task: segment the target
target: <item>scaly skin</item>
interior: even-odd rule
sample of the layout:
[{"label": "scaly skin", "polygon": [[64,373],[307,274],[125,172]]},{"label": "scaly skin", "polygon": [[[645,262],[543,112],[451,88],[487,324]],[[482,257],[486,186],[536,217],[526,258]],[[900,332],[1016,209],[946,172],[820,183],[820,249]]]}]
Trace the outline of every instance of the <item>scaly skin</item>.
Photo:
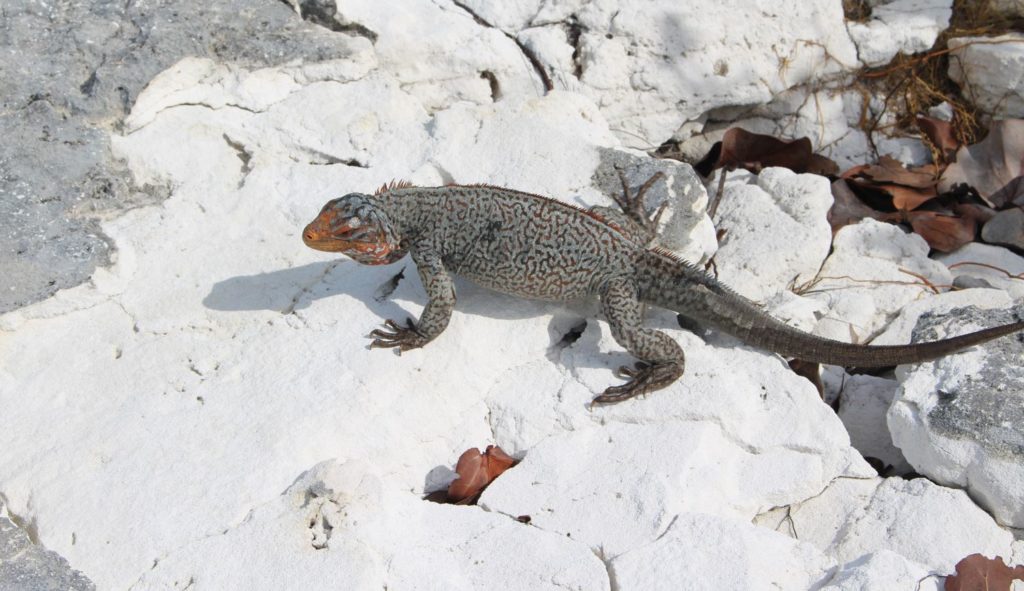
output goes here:
[{"label": "scaly skin", "polygon": [[402,351],[422,347],[446,329],[456,298],[452,275],[460,275],[486,287],[520,297],[553,300],[598,296],[615,340],[640,361],[633,368],[621,367],[619,373],[629,379],[624,385],[610,387],[593,401],[598,404],[617,402],[666,387],[684,374],[685,358],[680,345],[663,332],[643,327],[644,304],[666,308],[731,334],[754,346],[804,360],[843,366],[882,367],[928,360],[1023,329],[1024,320],[948,339],[905,346],[864,346],[825,339],[788,327],[707,274],[661,250],[646,248],[656,224],[643,214],[642,195],[655,176],[633,197],[627,191],[618,201],[624,212],[600,208],[583,210],[552,199],[504,188],[482,185],[434,187],[414,187],[404,184],[386,186],[373,195],[353,193],[329,202],[303,232],[304,243],[315,249],[344,253],[362,264],[387,264],[411,253],[429,299],[419,320],[401,325],[388,319],[387,330],[373,330],[371,347],[391,347]]}]

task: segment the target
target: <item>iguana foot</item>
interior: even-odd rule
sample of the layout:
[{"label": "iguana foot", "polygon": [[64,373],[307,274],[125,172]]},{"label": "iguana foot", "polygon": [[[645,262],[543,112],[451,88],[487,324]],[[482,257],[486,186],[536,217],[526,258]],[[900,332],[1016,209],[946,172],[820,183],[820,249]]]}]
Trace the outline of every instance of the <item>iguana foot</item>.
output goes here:
[{"label": "iguana foot", "polygon": [[624,385],[608,387],[601,395],[593,399],[591,405],[609,404],[621,402],[666,387],[683,375],[683,368],[681,364],[672,362],[650,363],[641,361],[636,363],[633,368],[625,366],[619,368],[616,373],[629,379]]},{"label": "iguana foot", "polygon": [[401,352],[422,347],[429,341],[417,332],[415,325],[411,319],[407,319],[405,327],[401,327],[395,321],[388,319],[384,324],[390,331],[379,329],[372,330],[369,336],[375,338],[368,347],[372,348],[397,348]]},{"label": "iguana foot", "polygon": [[622,169],[616,169],[623,189],[622,197],[612,196],[618,205],[624,213],[653,236],[656,232],[660,219],[668,204],[667,202],[662,203],[652,217],[648,216],[644,206],[644,196],[654,183],[665,177],[664,173],[659,171],[654,174],[638,189],[636,194],[632,195]]}]

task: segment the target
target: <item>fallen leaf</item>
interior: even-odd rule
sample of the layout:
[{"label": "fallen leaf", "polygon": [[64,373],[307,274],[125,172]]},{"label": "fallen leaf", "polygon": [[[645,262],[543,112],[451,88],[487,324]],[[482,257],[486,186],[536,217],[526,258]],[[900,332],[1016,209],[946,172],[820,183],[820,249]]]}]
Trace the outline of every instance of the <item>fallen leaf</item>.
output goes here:
[{"label": "fallen leaf", "polygon": [[945,193],[962,184],[973,187],[987,204],[998,209],[1013,200],[1013,194],[1018,192],[1012,189],[1002,190],[1012,183],[1019,188],[1019,181],[1015,180],[1024,173],[1024,120],[1016,119],[993,121],[988,135],[979,143],[959,148],[956,154],[956,161],[949,165],[943,173],[938,185],[939,191]]},{"label": "fallen leaf", "polygon": [[881,156],[878,164],[865,167],[860,174],[880,184],[894,184],[921,189],[934,189],[937,182],[937,178],[934,172],[924,172],[928,170],[926,166],[915,170],[909,170],[899,161],[889,156]]},{"label": "fallen leaf", "polygon": [[809,381],[814,385],[818,392],[820,397],[824,400],[824,388],[820,373],[820,366],[817,362],[807,361],[799,359],[791,359],[788,364],[793,372]]},{"label": "fallen leaf", "polygon": [[914,231],[927,241],[930,247],[941,252],[951,252],[975,240],[977,225],[973,218],[957,216],[930,211],[910,211],[905,214],[907,219]]},{"label": "fallen leaf", "polygon": [[900,211],[911,211],[916,209],[926,202],[938,196],[934,186],[926,189],[921,189],[895,184],[878,184],[877,187],[891,195],[893,206]]},{"label": "fallen leaf", "polygon": [[851,189],[845,179],[838,179],[832,183],[832,191],[834,202],[828,213],[828,221],[834,233],[844,226],[869,218],[887,222],[897,222],[902,221],[902,217],[897,213],[880,212],[866,205]]},{"label": "fallen leaf", "polygon": [[973,219],[976,224],[982,225],[997,214],[998,212],[984,205],[973,203],[957,203],[953,205],[953,212],[961,217]]},{"label": "fallen leaf", "polygon": [[820,155],[814,154],[811,141],[805,137],[786,141],[767,135],[753,133],[734,126],[726,131],[721,141],[714,144],[706,156],[693,167],[702,175],[708,177],[712,171],[723,167],[730,170],[741,168],[757,173],[764,168],[775,166],[784,167],[799,173],[807,172],[828,175],[838,173],[838,167],[833,161]]},{"label": "fallen leaf", "polygon": [[960,145],[959,141],[954,137],[953,127],[951,123],[943,120],[925,116],[917,116],[917,125],[930,141],[939,151],[946,163],[951,161]]},{"label": "fallen leaf", "polygon": [[1020,206],[1024,206],[1024,176],[1018,176],[1012,180],[989,198],[991,202],[1001,204],[1000,207],[1007,204],[1012,204]]},{"label": "fallen leaf", "polygon": [[448,498],[450,502],[461,504],[472,503],[485,487],[507,469],[517,462],[496,446],[489,445],[481,455],[479,448],[470,448],[461,454],[457,463],[455,470],[459,477],[451,483],[448,489]]},{"label": "fallen leaf", "polygon": [[998,555],[995,559],[990,559],[978,553],[967,556],[955,565],[956,573],[945,578],[945,591],[1009,591],[1013,580],[1024,580],[1024,566],[1008,567]]}]

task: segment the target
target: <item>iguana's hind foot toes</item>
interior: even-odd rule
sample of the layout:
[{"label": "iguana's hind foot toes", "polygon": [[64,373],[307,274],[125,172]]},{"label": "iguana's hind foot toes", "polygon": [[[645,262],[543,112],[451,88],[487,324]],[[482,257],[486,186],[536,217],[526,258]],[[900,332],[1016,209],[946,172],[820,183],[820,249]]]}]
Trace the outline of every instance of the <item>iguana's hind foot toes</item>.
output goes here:
[{"label": "iguana's hind foot toes", "polygon": [[631,194],[628,183],[622,170],[616,168],[623,190],[622,196],[613,196],[616,202],[625,214],[638,223],[645,229],[651,232],[656,231],[659,221],[667,206],[667,202],[661,204],[653,216],[648,216],[644,206],[644,198],[647,191],[659,180],[665,178],[665,174],[659,171],[652,175],[637,191],[635,195]]},{"label": "iguana's hind foot toes", "polygon": [[600,395],[593,399],[591,405],[611,404],[620,402],[664,388],[677,380],[683,373],[683,367],[680,363],[670,362],[655,363],[637,362],[634,368],[620,367],[618,373],[630,379],[625,384],[609,387]]},{"label": "iguana's hind foot toes", "polygon": [[429,341],[417,332],[415,325],[411,319],[407,319],[405,328],[399,325],[394,321],[389,319],[384,323],[389,330],[375,329],[368,335],[374,339],[368,348],[397,348],[399,353],[421,347]]},{"label": "iguana's hind foot toes", "polygon": [[615,372],[616,376],[621,378],[632,379],[636,377],[640,372],[649,367],[648,363],[641,361],[637,361],[633,367],[625,366],[620,366]]}]

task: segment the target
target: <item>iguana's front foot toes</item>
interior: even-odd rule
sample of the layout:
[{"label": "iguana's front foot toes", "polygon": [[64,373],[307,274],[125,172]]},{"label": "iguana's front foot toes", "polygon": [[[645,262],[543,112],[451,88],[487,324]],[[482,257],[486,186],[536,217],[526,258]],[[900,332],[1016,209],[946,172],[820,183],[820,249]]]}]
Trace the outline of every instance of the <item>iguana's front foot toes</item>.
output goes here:
[{"label": "iguana's front foot toes", "polygon": [[397,348],[401,352],[421,347],[429,341],[416,331],[415,325],[411,319],[407,319],[405,328],[390,319],[385,321],[385,326],[391,330],[376,329],[370,332],[370,337],[375,337],[369,346],[371,348]]},{"label": "iguana's front foot toes", "polygon": [[630,379],[624,385],[608,387],[601,395],[593,399],[591,405],[611,404],[621,402],[666,387],[678,379],[684,373],[682,364],[672,362],[654,363],[637,362],[634,368],[620,367],[618,373]]}]

